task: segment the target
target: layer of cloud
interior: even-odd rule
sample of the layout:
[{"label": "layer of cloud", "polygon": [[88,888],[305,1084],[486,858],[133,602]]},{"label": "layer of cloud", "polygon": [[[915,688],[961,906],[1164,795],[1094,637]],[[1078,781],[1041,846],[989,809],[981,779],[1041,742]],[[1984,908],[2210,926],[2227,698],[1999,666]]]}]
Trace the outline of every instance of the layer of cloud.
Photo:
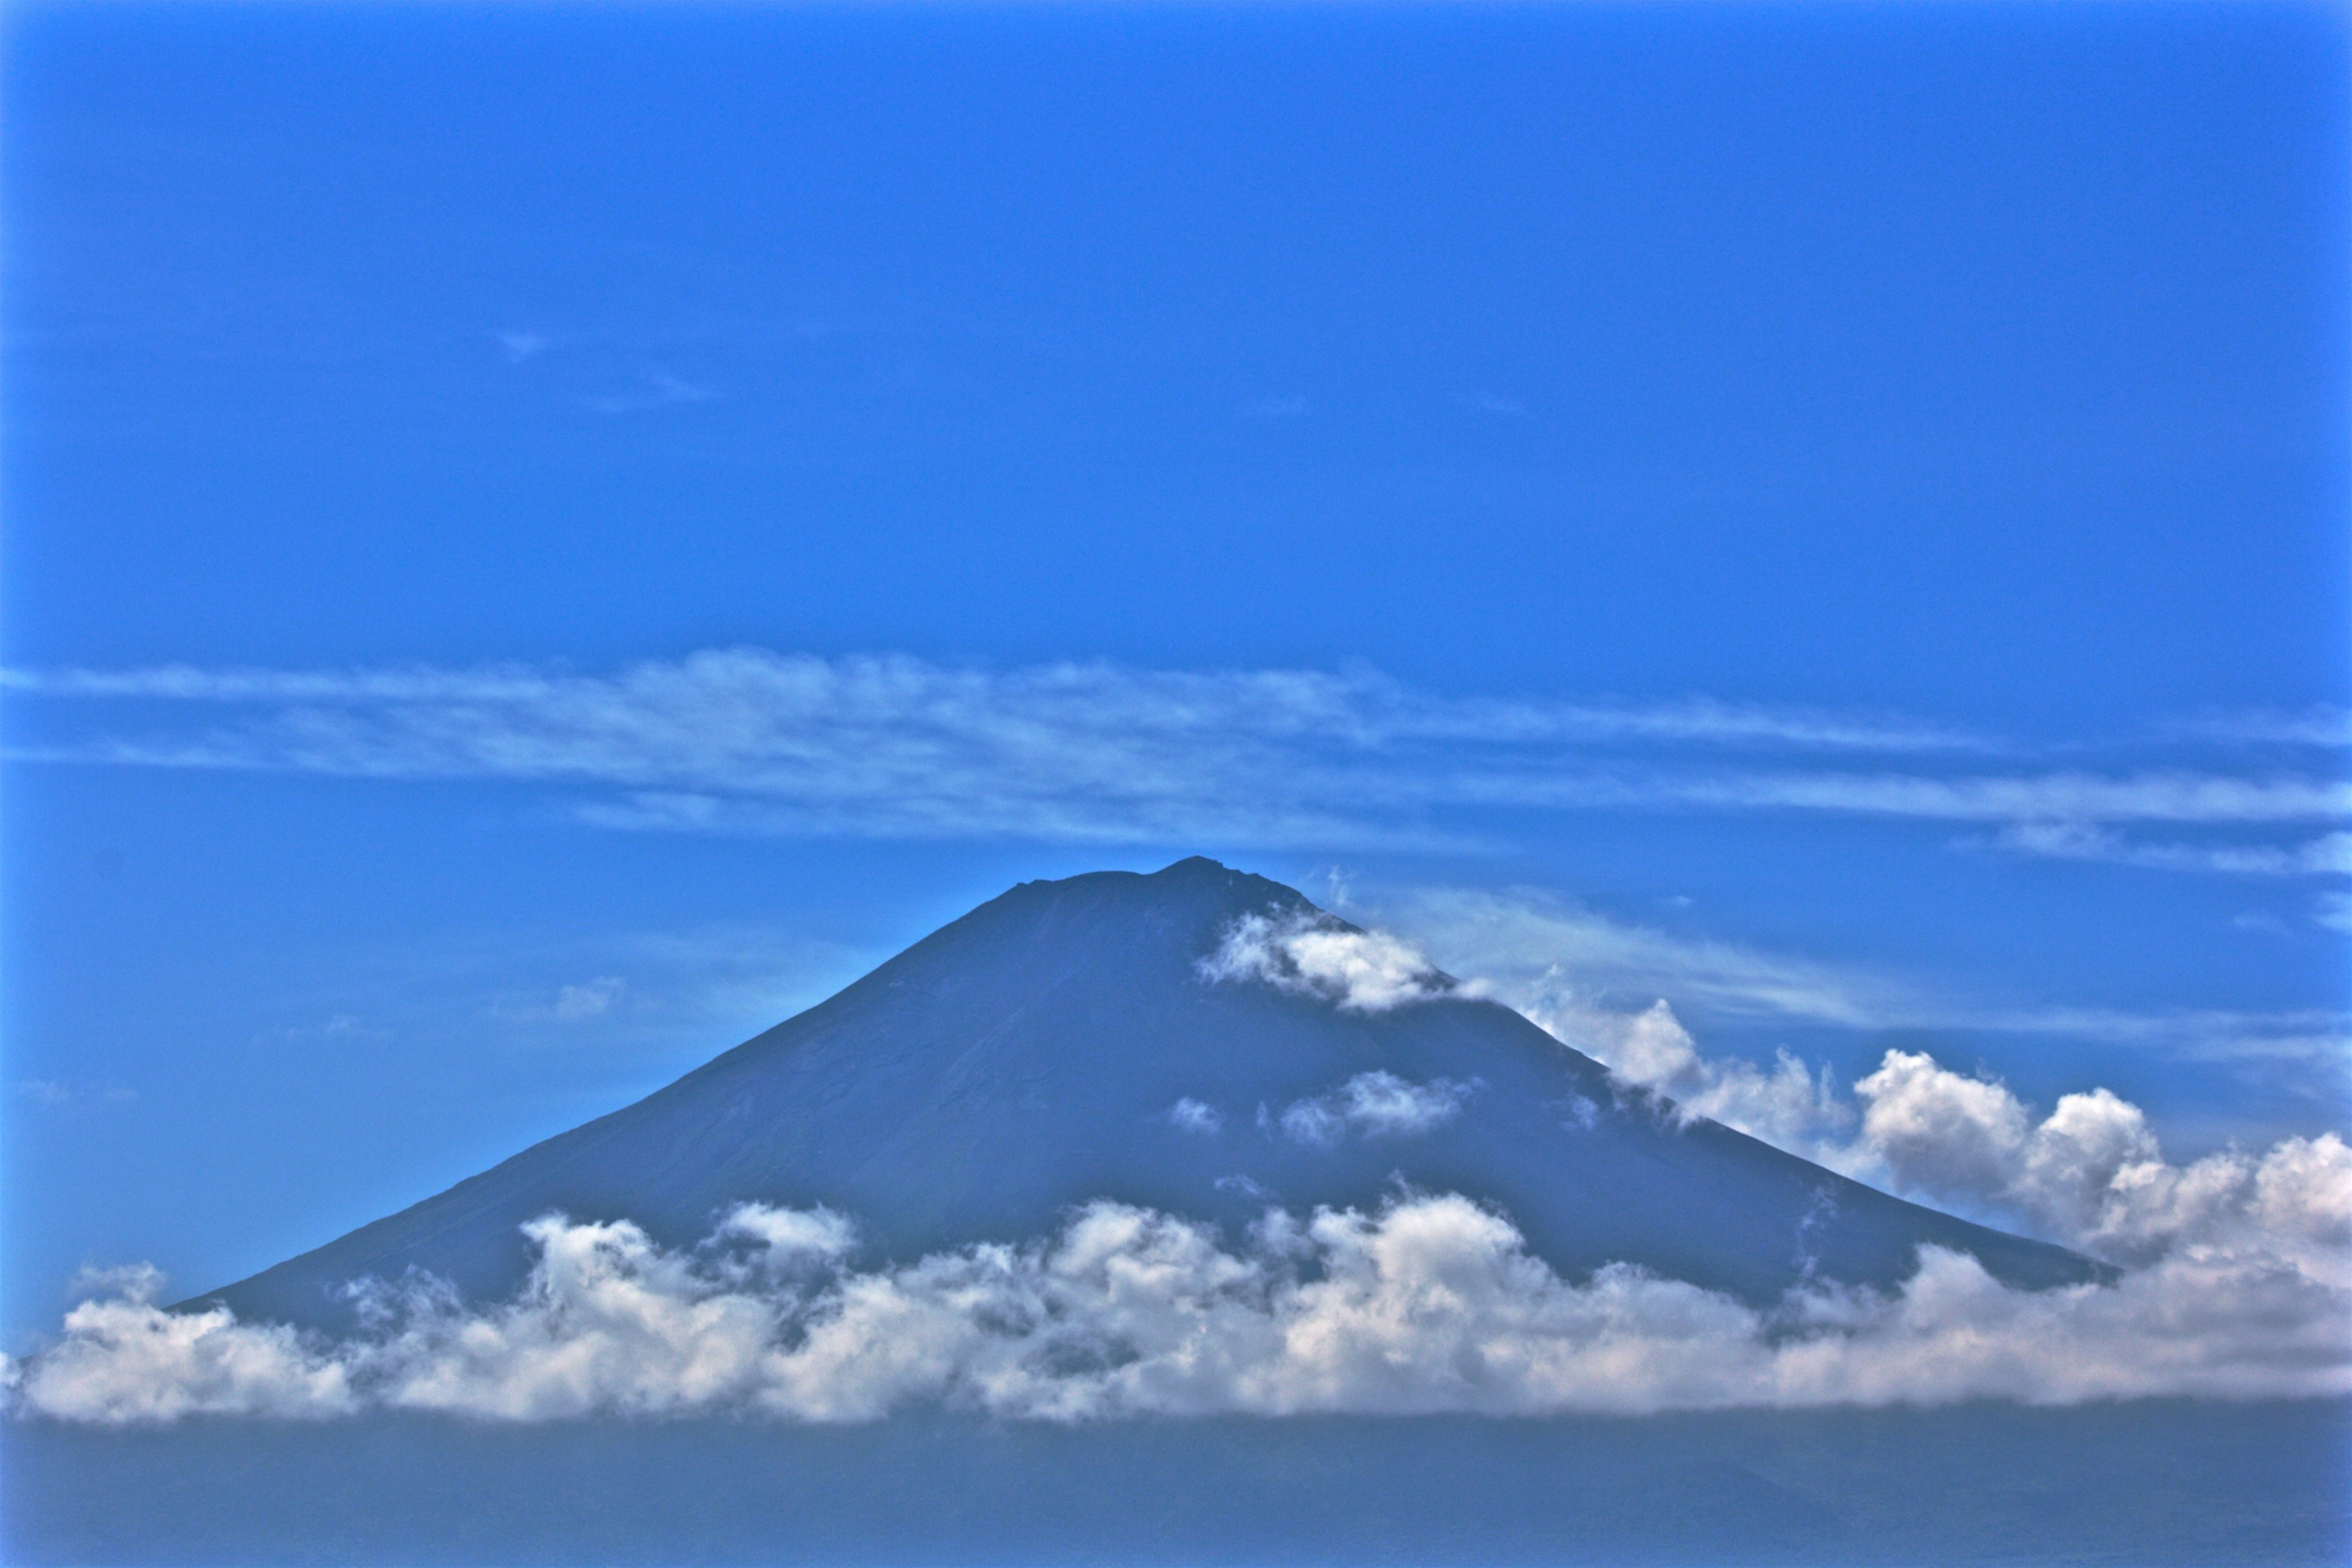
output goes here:
[{"label": "layer of cloud", "polygon": [[[844,1266],[849,1231],[837,1215],[746,1207],[694,1251],[665,1251],[633,1226],[544,1218],[526,1227],[540,1261],[515,1300],[473,1307],[425,1282],[373,1293],[372,1332],[333,1344],[215,1310],[172,1315],[135,1293],[77,1306],[59,1343],[5,1371],[17,1405],[49,1418],[113,1425],[164,1422],[196,1414],[328,1419],[381,1406],[509,1421],[736,1410],[801,1422],[861,1422],[919,1403],[1063,1422],[1150,1415],[1473,1413],[1496,1415],[1924,1404],[1994,1397],[2047,1404],[2152,1395],[2267,1397],[2352,1393],[2352,1288],[2339,1244],[2210,1244],[2175,1252],[2110,1284],[2030,1293],[2000,1286],[1969,1257],[1930,1248],[1898,1292],[1807,1289],[1768,1310],[1619,1265],[1572,1283],[1532,1256],[1508,1218],[1456,1194],[1404,1196],[1380,1211],[1267,1212],[1243,1248],[1229,1247],[1215,1230],[1161,1213],[1099,1201],[1028,1247],[978,1246],[867,1271]],[[2326,1230],[2296,1208],[2314,1184],[2282,1165],[2265,1200],[2284,1226]],[[2341,1144],[2302,1152],[2340,1179]]]},{"label": "layer of cloud", "polygon": [[[825,658],[734,648],[587,676],[515,666],[326,672],[184,668],[5,673],[5,689],[72,705],[19,759],[296,771],[364,777],[509,780],[567,788],[582,821],[639,830],[919,837],[1009,836],[1077,842],[1215,842],[1264,846],[1474,845],[1474,814],[1501,809],[1773,811],[1887,816],[2011,829],[2011,847],[2076,855],[2117,825],[2154,823],[2267,832],[2352,817],[2352,782],[2300,773],[1986,770],[2006,752],[1997,742],[1920,721],[1696,699],[1649,703],[1435,697],[1365,670],[1150,671],[1087,663],[987,672],[902,658]],[[1790,756],[1868,753],[1905,759],[1906,772],[1790,769]],[[2335,873],[2342,856],[2323,848],[2310,867],[2273,844],[2282,870]],[[2140,854],[2138,863],[2198,869],[2200,847]]]}]

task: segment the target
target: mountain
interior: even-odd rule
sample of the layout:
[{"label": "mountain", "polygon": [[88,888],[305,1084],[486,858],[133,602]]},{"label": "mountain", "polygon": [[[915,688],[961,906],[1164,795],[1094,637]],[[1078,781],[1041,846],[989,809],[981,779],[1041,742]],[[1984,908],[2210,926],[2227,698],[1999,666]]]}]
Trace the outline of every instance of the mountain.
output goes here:
[{"label": "mountain", "polygon": [[[1258,915],[1352,931],[1283,885],[1192,858],[1150,876],[1112,871],[1021,885],[940,930],[835,995],[633,1105],[536,1145],[436,1196],[185,1306],[224,1300],[244,1317],[346,1327],[345,1282],[422,1268],[486,1299],[509,1294],[530,1262],[519,1226],[553,1209],[583,1219],[631,1218],[669,1245],[691,1243],[731,1204],[826,1205],[855,1217],[875,1249],[896,1259],[980,1239],[1022,1240],[1051,1233],[1071,1205],[1102,1196],[1241,1226],[1269,1205],[1375,1206],[1398,1185],[1468,1194],[1507,1211],[1537,1253],[1570,1278],[1616,1259],[1762,1301],[1809,1278],[1886,1285],[1907,1275],[1922,1243],[1969,1251],[2000,1279],[2033,1289],[2094,1277],[2087,1259],[1897,1200],[1724,1127],[1616,1090],[1605,1069],[1501,1005],[1451,994],[1371,1012],[1257,980],[1208,980],[1199,967],[1244,916]],[[1462,1099],[1456,1115],[1409,1136],[1369,1136],[1331,1122],[1321,1142],[1285,1133],[1280,1113],[1375,1071],[1412,1085],[1446,1080]],[[1180,1127],[1169,1113],[1181,1099],[1217,1109],[1220,1127]]]}]

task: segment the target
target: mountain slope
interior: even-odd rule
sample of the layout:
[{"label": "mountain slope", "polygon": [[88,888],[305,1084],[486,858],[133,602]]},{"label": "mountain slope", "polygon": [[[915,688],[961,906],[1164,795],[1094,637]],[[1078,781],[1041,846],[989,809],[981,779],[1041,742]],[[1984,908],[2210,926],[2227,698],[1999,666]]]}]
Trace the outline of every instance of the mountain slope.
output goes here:
[{"label": "mountain slope", "polygon": [[[1500,1005],[1448,995],[1371,1013],[1253,981],[1208,982],[1197,966],[1243,915],[1317,912],[1293,889],[1195,858],[1150,876],[1108,872],[1020,886],[934,933],[836,994],[635,1104],[535,1146],[440,1194],[201,1300],[227,1301],[240,1315],[334,1328],[349,1323],[345,1282],[423,1268],[485,1298],[510,1292],[530,1263],[518,1226],[552,1209],[583,1219],[629,1217],[673,1246],[698,1238],[731,1203],[824,1204],[855,1216],[877,1250],[897,1258],[978,1239],[1022,1240],[1049,1233],[1070,1205],[1101,1196],[1239,1224],[1278,1204],[1374,1205],[1402,1180],[1420,1190],[1461,1192],[1501,1206],[1552,1266],[1574,1277],[1617,1259],[1760,1300],[1811,1277],[1882,1285],[1904,1278],[1923,1242],[1969,1251],[2003,1279],[2035,1288],[2092,1277],[2086,1260],[1894,1199],[1708,1121],[1679,1125],[1653,1103],[1618,1100],[1604,1069]],[[1348,1135],[1319,1143],[1282,1135],[1262,1117],[1371,1071],[1475,1085],[1457,1117],[1412,1137]],[[1180,1129],[1167,1113],[1181,1097],[1220,1109],[1220,1131]]]}]

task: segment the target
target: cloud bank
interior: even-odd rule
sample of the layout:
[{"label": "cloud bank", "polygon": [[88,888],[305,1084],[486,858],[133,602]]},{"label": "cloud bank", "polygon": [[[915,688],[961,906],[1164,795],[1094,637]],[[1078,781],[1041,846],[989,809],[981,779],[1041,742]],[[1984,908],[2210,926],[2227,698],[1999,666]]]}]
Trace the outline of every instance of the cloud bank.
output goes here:
[{"label": "cloud bank", "polygon": [[[2013,748],[1921,721],[1698,699],[1643,703],[1431,695],[1366,670],[1151,671],[1096,662],[995,671],[950,668],[904,657],[824,658],[738,647],[592,676],[516,666],[318,672],[186,668],[0,672],[0,688],[43,700],[40,742],[18,744],[18,759],[291,771],[372,778],[510,780],[578,792],[568,807],[581,821],[624,829],[1314,847],[1471,844],[1462,816],[1486,809],[1765,811],[1885,816],[1989,827],[1996,847],[2177,869],[2333,876],[2345,870],[2341,846],[2300,826],[2352,820],[2352,781],[2288,770],[2254,774],[2178,767],[2102,772],[2019,768]],[[2292,843],[2137,843],[2116,830],[2146,823],[2302,837]],[[1899,759],[1900,771],[1790,766],[1800,757]],[[2207,725],[2205,744],[2247,744]]]},{"label": "cloud bank", "polygon": [[[156,1424],[194,1415],[333,1419],[376,1408],[435,1411],[502,1422],[737,1411],[807,1423],[867,1422],[917,1404],[1060,1423],[1143,1416],[1570,1413],[1937,1404],[1988,1397],[2046,1404],[2157,1395],[2266,1397],[2352,1393],[2352,1284],[2340,1243],[2313,1243],[2299,1176],[2281,1176],[2275,1238],[2187,1247],[2109,1285],[2023,1293],[2000,1285],[1968,1257],[1929,1248],[1901,1291],[1801,1290],[1768,1310],[1619,1265],[1571,1282],[1532,1256],[1508,1218],[1457,1194],[1404,1196],[1378,1212],[1269,1210],[1238,1249],[1207,1226],[1107,1201],[1087,1205],[1057,1235],[1023,1247],[977,1246],[866,1271],[844,1266],[853,1236],[837,1215],[745,1206],[692,1251],[664,1250],[633,1226],[543,1218],[525,1227],[539,1261],[519,1297],[493,1307],[467,1306],[425,1281],[373,1292],[373,1332],[334,1344],[215,1310],[173,1315],[136,1293],[83,1303],[68,1317],[63,1341],[7,1372],[17,1405],[48,1418],[107,1425]],[[2344,1150],[2305,1152],[2340,1174]]]}]

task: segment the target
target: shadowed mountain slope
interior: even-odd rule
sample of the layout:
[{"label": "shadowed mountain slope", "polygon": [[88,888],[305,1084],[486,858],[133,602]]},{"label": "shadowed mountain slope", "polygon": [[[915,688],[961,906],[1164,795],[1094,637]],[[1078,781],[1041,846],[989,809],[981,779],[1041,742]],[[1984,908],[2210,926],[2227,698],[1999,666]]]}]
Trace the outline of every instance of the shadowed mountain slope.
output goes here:
[{"label": "shadowed mountain slope", "polygon": [[[1605,1069],[1499,1004],[1447,995],[1370,1013],[1252,980],[1207,981],[1197,966],[1243,915],[1316,913],[1296,890],[1195,858],[1152,875],[1101,873],[1019,886],[932,934],[836,994],[636,1103],[535,1146],[456,1187],[199,1300],[226,1300],[243,1317],[347,1326],[346,1282],[425,1269],[478,1298],[510,1293],[530,1261],[519,1226],[551,1210],[583,1219],[631,1218],[673,1246],[698,1239],[731,1204],[825,1205],[856,1217],[873,1251],[898,1258],[975,1240],[1024,1240],[1051,1233],[1071,1205],[1103,1196],[1239,1226],[1270,1205],[1374,1206],[1398,1184],[1465,1194],[1507,1212],[1540,1256],[1570,1278],[1618,1259],[1760,1301],[1811,1277],[1885,1285],[1907,1275],[1921,1243],[1969,1251],[2004,1280],[2036,1288],[2093,1277],[2087,1260],[1895,1199],[1708,1121],[1680,1124],[1656,1102],[1616,1095]],[[1372,1071],[1475,1085],[1454,1119],[1413,1136],[1346,1134],[1321,1144],[1287,1136],[1263,1117]],[[1180,1128],[1168,1112],[1182,1098],[1220,1110],[1217,1131]]]}]

